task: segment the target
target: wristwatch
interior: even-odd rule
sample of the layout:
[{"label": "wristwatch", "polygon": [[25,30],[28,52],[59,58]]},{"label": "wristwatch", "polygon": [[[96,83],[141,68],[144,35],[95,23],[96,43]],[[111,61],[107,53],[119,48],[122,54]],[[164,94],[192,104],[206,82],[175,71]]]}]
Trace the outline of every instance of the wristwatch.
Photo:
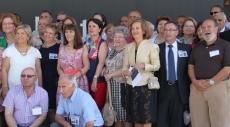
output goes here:
[{"label": "wristwatch", "polygon": [[212,87],[215,83],[212,79],[209,79],[209,82]]}]

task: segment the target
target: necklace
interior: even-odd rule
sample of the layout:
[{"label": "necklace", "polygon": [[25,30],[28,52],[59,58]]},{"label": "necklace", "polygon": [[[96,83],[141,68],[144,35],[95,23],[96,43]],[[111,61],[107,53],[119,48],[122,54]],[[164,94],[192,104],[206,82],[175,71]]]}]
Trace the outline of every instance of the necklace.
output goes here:
[{"label": "necklace", "polygon": [[26,50],[25,52],[21,52],[23,51],[20,49],[21,48],[17,46],[17,48],[21,55],[23,56],[27,55],[28,47],[27,45]]}]

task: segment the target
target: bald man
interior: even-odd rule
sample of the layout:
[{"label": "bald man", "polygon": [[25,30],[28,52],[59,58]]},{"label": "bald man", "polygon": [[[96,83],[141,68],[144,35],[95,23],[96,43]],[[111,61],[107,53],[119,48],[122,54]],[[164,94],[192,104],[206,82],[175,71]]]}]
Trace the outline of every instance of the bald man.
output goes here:
[{"label": "bald man", "polygon": [[3,105],[5,108],[5,118],[8,126],[11,127],[43,127],[42,125],[46,118],[46,117],[48,110],[48,95],[46,91],[42,88],[37,85],[35,85],[35,81],[37,80],[37,74],[35,69],[33,68],[25,68],[20,75],[22,84],[14,86],[14,87],[9,90],[3,103]]},{"label": "bald man", "polygon": [[227,22],[227,18],[225,14],[222,12],[218,12],[220,13],[215,13],[217,14],[213,15],[213,19],[218,25],[218,31],[222,33],[222,32],[230,30],[228,29],[230,28],[226,27]]}]

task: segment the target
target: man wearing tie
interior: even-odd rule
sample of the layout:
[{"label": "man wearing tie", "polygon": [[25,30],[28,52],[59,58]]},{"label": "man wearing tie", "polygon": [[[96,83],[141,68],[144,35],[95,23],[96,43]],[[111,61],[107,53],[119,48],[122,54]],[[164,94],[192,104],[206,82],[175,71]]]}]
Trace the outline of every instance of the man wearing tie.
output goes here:
[{"label": "man wearing tie", "polygon": [[183,121],[183,113],[185,110],[185,108],[189,101],[189,96],[190,88],[189,90],[190,80],[187,72],[188,68],[188,64],[189,58],[191,52],[191,48],[189,45],[180,43],[176,41],[176,38],[178,34],[179,30],[178,26],[176,23],[172,22],[167,22],[164,27],[164,31],[166,43],[159,44],[160,52],[160,59],[161,67],[157,73],[156,71],[156,76],[157,76],[160,84],[160,88],[158,92],[158,116],[157,127],[166,127],[167,124],[170,127],[184,127],[185,125]]}]

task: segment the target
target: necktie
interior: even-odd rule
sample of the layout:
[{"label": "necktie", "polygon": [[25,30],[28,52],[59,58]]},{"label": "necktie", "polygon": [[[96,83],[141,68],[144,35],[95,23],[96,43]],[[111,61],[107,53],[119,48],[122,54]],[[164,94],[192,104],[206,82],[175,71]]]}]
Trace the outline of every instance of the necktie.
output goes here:
[{"label": "necktie", "polygon": [[172,45],[168,45],[169,49],[168,54],[168,76],[169,80],[171,83],[175,83],[176,77],[175,69],[174,56],[172,48],[173,46]]}]

